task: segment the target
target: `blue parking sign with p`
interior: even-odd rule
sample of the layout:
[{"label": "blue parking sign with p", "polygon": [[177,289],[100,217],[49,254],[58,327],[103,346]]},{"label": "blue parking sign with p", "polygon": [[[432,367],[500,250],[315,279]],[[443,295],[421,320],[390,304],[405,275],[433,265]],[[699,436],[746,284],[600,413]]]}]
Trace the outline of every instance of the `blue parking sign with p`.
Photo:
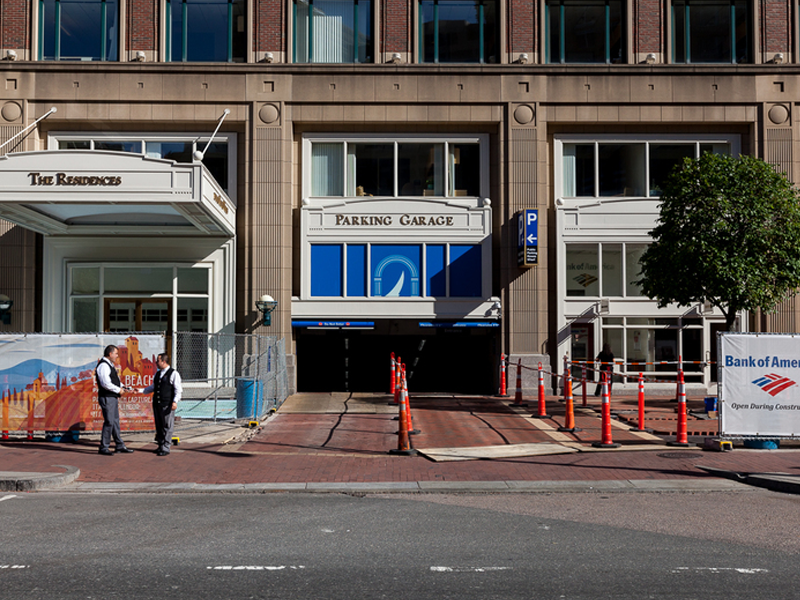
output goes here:
[{"label": "blue parking sign with p", "polygon": [[517,214],[518,222],[518,266],[532,266],[538,264],[538,209],[526,209]]}]

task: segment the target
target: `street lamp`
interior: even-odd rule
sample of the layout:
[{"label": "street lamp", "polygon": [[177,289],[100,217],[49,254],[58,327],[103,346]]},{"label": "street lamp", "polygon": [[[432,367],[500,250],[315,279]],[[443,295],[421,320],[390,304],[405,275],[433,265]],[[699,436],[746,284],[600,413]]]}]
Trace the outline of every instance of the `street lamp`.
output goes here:
[{"label": "street lamp", "polygon": [[7,296],[3,294],[0,294],[0,323],[7,325],[11,323],[11,317],[10,310],[14,302]]},{"label": "street lamp", "polygon": [[278,302],[269,295],[265,293],[260,299],[256,301],[256,308],[262,313],[263,317],[262,324],[266,326],[271,326],[271,313],[277,308]]}]

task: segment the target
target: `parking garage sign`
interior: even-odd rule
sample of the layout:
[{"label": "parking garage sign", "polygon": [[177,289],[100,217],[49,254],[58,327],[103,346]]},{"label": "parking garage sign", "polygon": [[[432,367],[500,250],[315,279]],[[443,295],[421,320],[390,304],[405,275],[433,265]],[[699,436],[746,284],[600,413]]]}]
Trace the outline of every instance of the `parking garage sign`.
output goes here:
[{"label": "parking garage sign", "polygon": [[526,209],[517,213],[518,241],[518,265],[522,267],[528,267],[538,265],[538,209]]}]

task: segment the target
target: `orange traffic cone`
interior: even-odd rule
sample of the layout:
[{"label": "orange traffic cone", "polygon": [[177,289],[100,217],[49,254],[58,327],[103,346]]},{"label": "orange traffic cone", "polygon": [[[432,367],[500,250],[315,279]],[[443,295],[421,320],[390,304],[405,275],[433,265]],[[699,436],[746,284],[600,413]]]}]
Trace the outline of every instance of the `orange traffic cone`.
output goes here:
[{"label": "orange traffic cone", "polygon": [[592,443],[593,447],[604,448],[616,448],[621,445],[618,443],[614,443],[612,439],[611,422],[610,399],[608,384],[608,372],[602,372],[602,402],[601,441]]},{"label": "orange traffic cone", "polygon": [[402,392],[400,396],[399,410],[398,448],[389,451],[390,454],[394,454],[407,456],[416,454],[416,450],[411,448],[410,439],[408,429],[408,421],[406,403],[406,394]]}]

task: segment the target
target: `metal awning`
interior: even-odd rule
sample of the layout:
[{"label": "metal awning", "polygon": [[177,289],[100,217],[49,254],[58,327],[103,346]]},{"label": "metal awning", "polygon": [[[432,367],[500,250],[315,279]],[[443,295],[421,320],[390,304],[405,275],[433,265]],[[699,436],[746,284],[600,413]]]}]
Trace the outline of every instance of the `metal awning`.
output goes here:
[{"label": "metal awning", "polygon": [[235,233],[236,207],[201,162],[182,163],[123,152],[78,150],[54,150],[11,154],[0,158],[0,217],[21,226],[46,235],[199,235],[233,237]]}]

